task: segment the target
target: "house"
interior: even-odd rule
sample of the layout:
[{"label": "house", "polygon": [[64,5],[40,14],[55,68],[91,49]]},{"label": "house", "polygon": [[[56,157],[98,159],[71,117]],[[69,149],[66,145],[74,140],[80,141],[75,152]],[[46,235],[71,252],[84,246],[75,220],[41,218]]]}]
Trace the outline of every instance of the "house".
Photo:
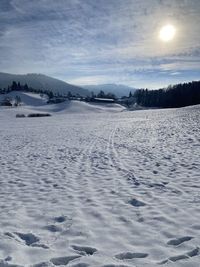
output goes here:
[{"label": "house", "polygon": [[91,102],[92,100],[92,102],[101,103],[105,103],[103,104],[108,103],[106,104],[110,103],[108,104],[113,103],[116,101],[114,99],[104,98],[92,98]]},{"label": "house", "polygon": [[61,103],[65,101],[66,101],[66,99],[61,97],[52,97],[54,98],[50,98],[47,102],[47,104],[56,104]]}]

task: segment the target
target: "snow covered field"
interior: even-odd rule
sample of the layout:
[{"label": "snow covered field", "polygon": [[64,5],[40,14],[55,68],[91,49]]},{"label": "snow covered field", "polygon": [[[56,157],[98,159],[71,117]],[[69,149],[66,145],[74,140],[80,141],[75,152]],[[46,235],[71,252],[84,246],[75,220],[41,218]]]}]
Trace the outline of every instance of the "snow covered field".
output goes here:
[{"label": "snow covered field", "polygon": [[[153,266],[200,267],[200,139],[200,106],[179,109],[124,112],[118,105],[110,108],[92,107],[85,103],[70,102],[67,109],[51,106],[52,117],[36,118],[15,118],[16,113],[29,113],[33,107],[23,107],[15,109],[0,108],[0,266],[16,267],[16,265],[40,267],[64,265],[78,267],[128,267]],[[40,108],[36,105],[35,109],[47,111],[46,106]]]}]

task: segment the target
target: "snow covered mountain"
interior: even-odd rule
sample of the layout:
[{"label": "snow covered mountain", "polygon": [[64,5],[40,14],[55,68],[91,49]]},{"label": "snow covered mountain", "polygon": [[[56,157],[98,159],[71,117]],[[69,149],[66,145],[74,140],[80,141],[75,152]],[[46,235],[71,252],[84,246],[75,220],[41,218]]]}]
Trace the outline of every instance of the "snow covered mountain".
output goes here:
[{"label": "snow covered mountain", "polygon": [[138,89],[127,86],[119,84],[101,84],[99,85],[89,85],[81,86],[86,89],[87,89],[92,92],[97,93],[99,93],[101,90],[105,92],[106,93],[112,93],[116,95],[117,97],[128,96],[131,90],[132,94],[133,93]]},{"label": "snow covered mountain", "polygon": [[27,83],[29,87],[31,87],[35,89],[50,90],[55,93],[67,94],[69,91],[73,94],[80,94],[81,96],[85,96],[89,95],[89,94],[88,90],[77,86],[72,85],[60,80],[41,74],[33,74],[19,75],[4,73],[0,72],[0,88],[7,88],[7,86],[12,84],[13,81],[20,82],[22,85]]}]

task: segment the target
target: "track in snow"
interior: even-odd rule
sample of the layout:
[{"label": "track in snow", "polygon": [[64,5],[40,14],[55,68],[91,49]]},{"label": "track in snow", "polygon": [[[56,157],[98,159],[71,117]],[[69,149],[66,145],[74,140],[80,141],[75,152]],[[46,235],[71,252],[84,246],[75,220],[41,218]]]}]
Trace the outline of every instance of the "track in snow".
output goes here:
[{"label": "track in snow", "polygon": [[200,197],[199,172],[200,171],[199,160],[200,145],[199,141],[199,106],[184,109],[129,112],[110,114],[54,114],[51,118],[21,119],[12,118],[8,121],[6,115],[6,111],[2,111],[0,133],[1,137],[0,160],[0,196],[1,200],[0,209],[1,214],[0,227],[0,256],[2,266],[12,266],[16,265],[55,266],[63,265],[80,267],[93,266],[102,267],[171,265],[176,266],[198,266],[200,239],[199,209]]}]

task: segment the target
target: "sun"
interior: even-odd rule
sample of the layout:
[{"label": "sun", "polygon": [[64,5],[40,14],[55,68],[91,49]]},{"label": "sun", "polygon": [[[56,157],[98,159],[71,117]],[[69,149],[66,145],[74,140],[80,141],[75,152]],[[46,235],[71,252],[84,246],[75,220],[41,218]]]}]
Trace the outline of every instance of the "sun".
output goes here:
[{"label": "sun", "polygon": [[169,42],[173,40],[175,36],[176,32],[176,28],[173,25],[169,24],[164,26],[163,26],[160,31],[159,34],[159,38],[164,42]]}]

